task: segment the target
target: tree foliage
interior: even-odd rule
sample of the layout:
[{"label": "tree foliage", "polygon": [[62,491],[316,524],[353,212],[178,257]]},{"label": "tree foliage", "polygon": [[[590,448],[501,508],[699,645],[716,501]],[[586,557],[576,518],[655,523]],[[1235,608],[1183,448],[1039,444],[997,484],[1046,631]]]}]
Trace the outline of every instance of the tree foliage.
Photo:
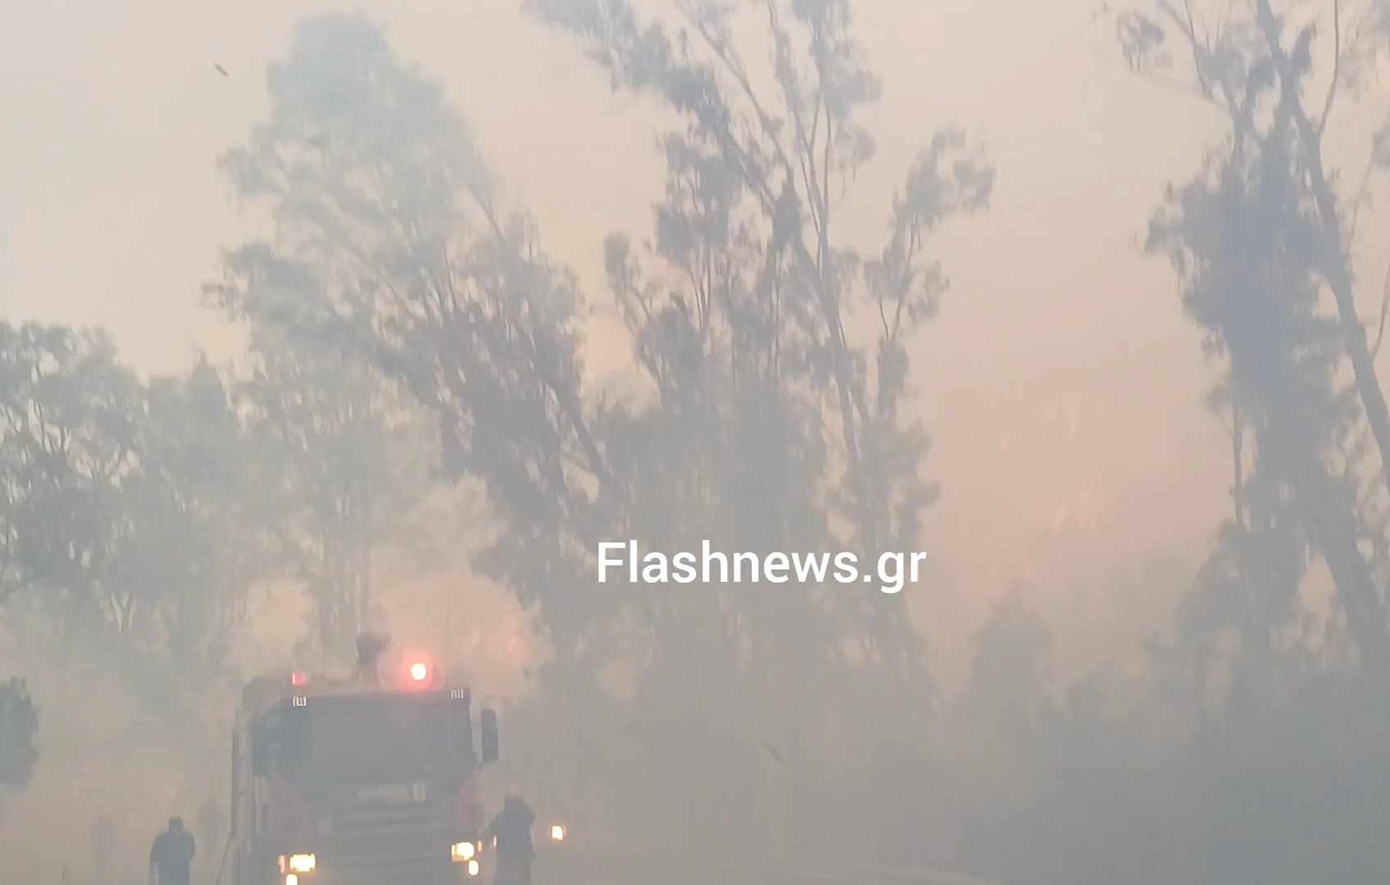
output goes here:
[{"label": "tree foliage", "polygon": [[[1374,350],[1357,309],[1356,221],[1378,163],[1375,149],[1354,193],[1339,193],[1339,176],[1325,156],[1326,134],[1338,108],[1369,71],[1382,39],[1372,5],[1337,2],[1322,16],[1294,6],[1277,12],[1267,0],[1256,0],[1230,15],[1197,3],[1126,10],[1117,21],[1127,58],[1135,68],[1152,74],[1158,61],[1172,71],[1177,46],[1190,61],[1194,93],[1224,113],[1229,125],[1225,143],[1196,180],[1169,193],[1168,206],[1154,219],[1149,246],[1170,256],[1182,280],[1185,307],[1208,336],[1208,350],[1228,367],[1215,404],[1232,415],[1235,508],[1215,556],[1201,577],[1201,597],[1188,605],[1189,635],[1200,630],[1198,678],[1204,680],[1210,644],[1225,629],[1241,635],[1238,686],[1243,691],[1250,673],[1270,677],[1272,648],[1292,641],[1298,649],[1309,649],[1309,613],[1300,601],[1305,548],[1326,561],[1337,587],[1345,633],[1382,696],[1390,686],[1390,633],[1384,603],[1386,490],[1390,487],[1390,416],[1374,366]],[[1329,82],[1317,93],[1310,86],[1319,73]],[[1342,368],[1348,369],[1352,386],[1343,384]]]},{"label": "tree foliage", "polygon": [[417,509],[432,485],[427,460],[435,450],[422,430],[419,412],[364,362],[310,341],[291,342],[271,329],[259,329],[252,336],[252,371],[239,387],[239,401],[246,411],[248,445],[254,453],[262,525],[266,526],[275,573],[303,585],[313,609],[304,654],[312,647],[319,655],[342,664],[349,662],[357,635],[382,616],[374,584],[384,555],[402,552],[419,564],[429,555],[427,534],[417,522]]},{"label": "tree foliage", "polygon": [[0,464],[3,470],[4,506],[0,513],[0,606],[14,593],[42,585],[44,593],[38,604],[67,618],[84,618],[98,605],[99,575],[109,557],[114,534],[111,516],[124,479],[134,467],[135,429],[133,417],[140,404],[140,387],[134,376],[116,362],[112,344],[104,335],[30,323],[17,327],[0,322],[0,430]]},{"label": "tree foliage", "polygon": [[[55,326],[1,324],[0,329],[0,428],[0,477],[4,495],[0,515],[0,611],[26,647],[52,645],[118,670],[149,706],[172,714],[194,691],[225,678],[254,587],[277,579],[302,583],[319,609],[316,636],[326,645],[347,646],[365,619],[368,551],[408,532],[407,514],[429,486],[421,461],[428,451],[411,424],[388,420],[409,410],[383,408],[380,381],[330,355],[260,336],[255,371],[240,379],[200,358],[186,373],[142,380],[120,363],[106,335]],[[342,613],[341,599],[359,607]]]},{"label": "tree foliage", "polygon": [[[731,39],[731,16],[711,5],[683,8],[695,40],[678,48],[663,27],[642,25],[625,5],[579,3],[537,9],[605,60],[619,86],[653,90],[687,122],[662,140],[669,174],[648,247],[615,233],[604,246],[608,283],[623,317],[645,397],[623,400],[591,388],[581,363],[581,298],[573,275],[547,257],[525,215],[507,207],[463,125],[431,82],[395,59],[381,32],[359,17],[328,15],[307,19],[270,77],[271,116],[222,161],[241,199],[265,205],[276,220],[276,237],[230,251],[225,280],[208,291],[216,304],[253,324],[336,345],[406,385],[437,417],[446,474],[482,483],[500,530],[474,564],[538,608],[559,655],[596,679],[614,664],[640,673],[632,709],[646,746],[666,755],[696,738],[727,743],[725,757],[744,761],[698,783],[653,781],[652,788],[686,796],[686,807],[728,808],[727,789],[749,789],[767,766],[748,734],[776,734],[805,783],[827,739],[809,737],[807,700],[831,685],[852,695],[853,674],[865,667],[925,703],[926,673],[918,637],[901,602],[827,587],[796,591],[712,586],[674,596],[634,587],[596,586],[597,542],[632,537],[651,549],[677,549],[705,537],[724,550],[915,549],[922,512],[938,492],[919,472],[928,436],[900,416],[909,389],[908,343],[936,308],[947,280],[927,251],[930,233],[952,216],[984,207],[994,172],[957,131],[936,135],[914,163],[893,205],[884,249],[865,258],[842,243],[837,224],[845,190],[872,153],[872,140],[855,115],[879,90],[852,40],[846,4],[768,5],[768,42],[776,57],[775,85],[764,94],[755,89]],[[853,343],[850,320],[873,317],[879,329],[872,345]],[[730,722],[728,734],[702,732],[696,723]],[[827,720],[831,742],[849,739]]]},{"label": "tree foliage", "polygon": [[0,459],[5,471],[5,498],[0,513],[5,529],[5,613],[24,641],[35,648],[48,642],[115,667],[152,692],[149,699],[167,698],[218,675],[258,560],[240,515],[247,498],[240,421],[217,370],[201,362],[185,376],[143,382],[119,362],[106,335],[55,326],[0,327],[0,363],[6,370]]},{"label": "tree foliage", "polygon": [[[542,803],[569,804],[577,828],[645,846],[681,839],[730,851],[818,854],[834,832],[837,853],[912,866],[958,865],[1011,882],[1383,881],[1390,746],[1384,741],[1390,646],[1383,587],[1390,576],[1386,412],[1372,363],[1380,341],[1358,314],[1382,278],[1357,263],[1357,218],[1388,154],[1382,133],[1360,178],[1342,176],[1323,154],[1328,128],[1368,84],[1386,37],[1386,4],[1150,3],[1116,19],[1126,62],[1220,111],[1228,128],[1191,179],[1170,188],[1151,221],[1148,249],[1172,261],[1185,309],[1219,375],[1208,402],[1231,430],[1232,503],[1208,557],[1143,670],[1058,678],[1057,640],[1022,588],[1001,600],[972,639],[963,688],[938,695],[903,600],[846,587],[743,584],[658,588],[596,583],[597,542],[635,538],[644,550],[684,550],[707,538],[718,550],[916,550],[938,486],[923,473],[930,437],[910,420],[912,354],[948,289],[930,237],[945,223],[986,208],[995,175],[977,147],[953,129],[929,135],[890,206],[881,248],[861,254],[845,233],[845,195],[875,152],[861,117],[880,89],[854,40],[844,0],[675,1],[666,20],[621,0],[532,0],[530,13],[571,37],[620,89],[654,99],[674,122],[659,142],[666,169],[647,235],[613,233],[603,243],[604,284],[633,357],[628,395],[599,387],[585,370],[584,299],[575,275],[546,255],[537,226],[515,207],[438,86],[394,54],[381,29],[357,15],[310,16],[269,76],[270,116],[220,162],[239,199],[271,210],[273,231],[231,250],[208,299],[250,332],[247,361],[143,380],[121,364],[105,335],[56,326],[0,325],[0,617],[26,643],[82,650],[114,665],[149,708],[177,714],[188,695],[225,675],[255,587],[284,581],[303,589],[312,615],[300,654],[337,657],[386,591],[379,568],[389,554],[423,562],[421,503],[439,480],[483,487],[487,506],[470,517],[491,529],[473,564],[536,610],[557,655],[509,719],[515,771]],[[0,785],[22,790],[34,768],[37,714],[21,681],[0,686]],[[1328,565],[1339,605],[1327,618],[1312,599],[1319,559]],[[1142,592],[1166,592],[1179,580],[1171,571],[1139,575]]]}]

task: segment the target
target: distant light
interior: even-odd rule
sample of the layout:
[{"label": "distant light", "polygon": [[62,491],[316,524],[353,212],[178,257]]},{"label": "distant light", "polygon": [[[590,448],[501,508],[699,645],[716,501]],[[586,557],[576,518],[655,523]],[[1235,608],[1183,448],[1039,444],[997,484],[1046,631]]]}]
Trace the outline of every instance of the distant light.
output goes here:
[{"label": "distant light", "polygon": [[428,668],[424,663],[418,662],[411,666],[410,670],[410,674],[413,680],[419,682],[425,681],[428,675]]},{"label": "distant light", "polygon": [[298,885],[299,880],[296,874],[291,873],[285,876],[285,885]]},{"label": "distant light", "polygon": [[300,671],[294,671],[291,675],[291,684],[296,687],[301,687],[307,684],[307,674]]},{"label": "distant light", "polygon": [[468,875],[471,876],[477,876],[480,870],[480,866],[478,860],[470,860],[467,865]]},{"label": "distant light", "polygon": [[562,842],[565,838],[565,828],[561,825],[556,824],[551,827],[551,840],[555,842]]},{"label": "distant light", "polygon": [[313,872],[316,867],[316,855],[312,854],[294,854],[289,859],[289,868],[296,873],[306,873]]}]

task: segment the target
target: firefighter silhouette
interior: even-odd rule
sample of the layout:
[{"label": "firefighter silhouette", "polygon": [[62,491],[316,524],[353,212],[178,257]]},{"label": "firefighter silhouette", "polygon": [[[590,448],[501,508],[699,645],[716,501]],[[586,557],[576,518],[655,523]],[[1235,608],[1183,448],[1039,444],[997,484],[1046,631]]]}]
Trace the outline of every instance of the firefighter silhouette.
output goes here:
[{"label": "firefighter silhouette", "polygon": [[157,836],[152,845],[150,856],[150,880],[153,885],[189,885],[191,876],[191,864],[196,851],[196,844],[193,835],[184,829],[182,818],[172,817],[168,829]]},{"label": "firefighter silhouette", "polygon": [[534,854],[531,832],[536,818],[534,812],[520,796],[510,791],[504,800],[503,808],[491,821],[484,834],[485,842],[496,840],[497,867],[494,881],[495,885],[531,885],[531,865]]}]

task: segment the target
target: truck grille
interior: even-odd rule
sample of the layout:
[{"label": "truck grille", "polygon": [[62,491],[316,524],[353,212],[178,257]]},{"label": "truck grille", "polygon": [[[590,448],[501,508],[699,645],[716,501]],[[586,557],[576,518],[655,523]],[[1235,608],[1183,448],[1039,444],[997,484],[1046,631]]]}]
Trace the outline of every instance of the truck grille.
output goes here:
[{"label": "truck grille", "polygon": [[351,802],[340,804],[334,809],[322,856],[324,880],[344,885],[377,885],[383,881],[405,885],[425,885],[443,880],[449,872],[449,834],[446,828],[446,808],[436,801],[403,804],[372,802]]}]

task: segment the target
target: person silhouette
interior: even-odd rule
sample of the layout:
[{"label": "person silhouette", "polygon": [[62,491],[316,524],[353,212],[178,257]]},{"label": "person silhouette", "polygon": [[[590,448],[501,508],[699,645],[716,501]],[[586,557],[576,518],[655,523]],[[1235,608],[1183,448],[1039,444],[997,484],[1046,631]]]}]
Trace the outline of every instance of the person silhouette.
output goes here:
[{"label": "person silhouette", "polygon": [[505,798],[502,810],[493,818],[484,834],[485,841],[496,840],[497,865],[494,881],[495,885],[531,885],[531,865],[534,855],[532,840],[532,830],[536,817],[527,803],[517,794],[509,791]]},{"label": "person silhouette", "polygon": [[176,816],[170,819],[168,829],[157,836],[153,842],[150,854],[150,885],[189,885],[191,877],[191,864],[196,851],[196,840],[184,827],[182,819]]}]

